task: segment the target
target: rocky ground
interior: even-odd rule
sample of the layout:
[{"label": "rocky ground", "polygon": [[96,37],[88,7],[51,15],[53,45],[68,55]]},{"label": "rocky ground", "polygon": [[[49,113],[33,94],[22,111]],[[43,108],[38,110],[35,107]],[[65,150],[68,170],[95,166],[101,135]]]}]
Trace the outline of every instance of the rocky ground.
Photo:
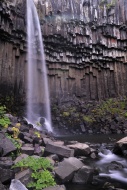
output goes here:
[{"label": "rocky ground", "polygon": [[127,102],[126,98],[116,99],[110,99],[103,101],[98,102],[94,101],[84,102],[86,101],[81,101],[75,97],[76,98],[66,100],[66,102],[57,102],[53,105],[52,106],[52,119],[54,127],[55,128],[53,129],[57,131],[57,133],[62,130],[64,134],[72,133],[70,134],[83,134],[81,133],[88,134],[127,134]]},{"label": "rocky ground", "polygon": [[[70,182],[76,184],[85,184],[85,187],[88,183],[97,189],[101,189],[108,190],[124,190],[108,180],[108,178],[101,179],[100,174],[100,169],[93,164],[88,163],[95,163],[95,161],[99,159],[100,153],[105,151],[99,147],[100,145],[97,147],[89,143],[80,143],[76,141],[65,142],[56,140],[52,134],[44,134],[44,132],[40,132],[35,129],[30,125],[28,125],[26,121],[22,119],[19,120],[17,117],[13,117],[12,115],[7,115],[10,117],[11,123],[8,128],[1,128],[0,135],[0,190],[13,190],[18,189],[23,190],[27,190],[26,186],[31,179],[31,172],[29,168],[21,168],[23,169],[12,168],[18,161],[29,156],[35,157],[45,157],[49,159],[54,168],[52,174],[55,180],[57,185],[55,187],[45,188],[43,190],[66,190],[66,183]],[[113,152],[122,156],[126,158],[127,154],[127,137],[113,144]],[[123,164],[123,165],[116,161],[110,161],[106,167],[106,171],[110,172],[110,169],[115,170],[120,170],[127,167]],[[27,189],[32,189],[31,187]]]}]

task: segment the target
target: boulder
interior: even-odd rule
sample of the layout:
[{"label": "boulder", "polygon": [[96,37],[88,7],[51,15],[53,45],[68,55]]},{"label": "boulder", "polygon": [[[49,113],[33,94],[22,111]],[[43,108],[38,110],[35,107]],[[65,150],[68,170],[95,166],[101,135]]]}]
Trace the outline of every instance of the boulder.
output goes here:
[{"label": "boulder", "polygon": [[70,181],[73,177],[75,171],[79,170],[84,165],[81,161],[74,157],[69,157],[71,158],[65,159],[61,162],[59,164],[54,170],[57,178],[62,182],[66,182]]},{"label": "boulder", "polygon": [[102,190],[126,190],[121,188],[116,188],[114,185],[109,182],[105,182],[105,183],[102,188],[104,189]]},{"label": "boulder", "polygon": [[0,181],[0,190],[7,190],[7,189]]},{"label": "boulder", "polygon": [[116,161],[114,161],[110,163],[107,167],[108,170],[122,170],[124,166],[120,163]]},{"label": "boulder", "polygon": [[18,156],[14,161],[15,164],[23,159],[27,158],[29,156],[26,154],[22,154]]},{"label": "boulder", "polygon": [[45,154],[57,154],[59,156],[68,158],[69,157],[73,157],[74,155],[74,150],[71,149],[65,146],[61,146],[53,143],[48,143],[47,145],[46,143]]},{"label": "boulder", "polygon": [[66,190],[66,187],[63,185],[56,185],[58,186],[45,188],[42,190]]},{"label": "boulder", "polygon": [[29,169],[25,169],[27,170],[24,170],[20,172],[15,175],[15,179],[20,180],[20,182],[24,184],[25,186],[30,182],[31,176],[31,170]]},{"label": "boulder", "polygon": [[43,154],[43,148],[42,150],[39,144],[35,144],[34,147],[34,154],[40,156],[44,155]]},{"label": "boulder", "polygon": [[90,148],[87,144],[81,143],[77,143],[75,144],[67,145],[68,148],[74,149],[74,155],[77,156],[88,156],[91,152]]},{"label": "boulder", "polygon": [[47,144],[53,143],[53,142],[50,138],[44,137],[43,140],[43,144],[41,144],[45,146]]},{"label": "boulder", "polygon": [[73,183],[81,184],[85,184],[91,182],[92,182],[93,177],[94,169],[90,168],[92,167],[86,166],[84,166],[75,173],[72,182],[73,180]]},{"label": "boulder", "polygon": [[10,153],[16,151],[17,148],[16,148],[9,138],[8,138],[4,135],[6,134],[0,133],[0,147],[3,151],[3,152],[2,156],[5,156]]},{"label": "boulder", "polygon": [[64,142],[62,141],[54,141],[53,143],[60,146],[64,146]]},{"label": "boulder", "polygon": [[3,183],[10,182],[14,177],[14,172],[12,170],[8,169],[4,169],[0,167],[0,181]]},{"label": "boulder", "polygon": [[34,147],[28,146],[25,146],[21,147],[21,153],[26,154],[30,156],[34,154]]},{"label": "boulder", "polygon": [[11,182],[11,184],[9,190],[28,190],[19,180],[13,179]]},{"label": "boulder", "polygon": [[59,159],[58,155],[54,154],[47,156],[46,158],[50,161],[53,166],[58,166],[59,160]]},{"label": "boulder", "polygon": [[5,116],[9,118],[11,122],[15,124],[15,122],[16,124],[18,120],[16,119],[18,118],[10,114],[5,114]]},{"label": "boulder", "polygon": [[10,169],[13,164],[12,158],[10,157],[0,157],[0,167],[6,169]]},{"label": "boulder", "polygon": [[113,152],[114,153],[118,155],[122,155],[127,156],[127,137],[122,138],[121,140],[117,141],[114,147]]}]

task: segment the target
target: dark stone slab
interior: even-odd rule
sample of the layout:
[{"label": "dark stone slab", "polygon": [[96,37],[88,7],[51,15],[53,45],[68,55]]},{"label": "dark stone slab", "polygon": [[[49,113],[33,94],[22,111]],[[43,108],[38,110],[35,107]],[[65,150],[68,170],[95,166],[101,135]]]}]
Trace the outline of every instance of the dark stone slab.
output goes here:
[{"label": "dark stone slab", "polygon": [[0,148],[4,149],[3,150],[3,152],[2,156],[4,156],[12,152],[16,151],[16,147],[14,145],[11,141],[11,140],[6,137],[3,133],[0,133]]}]

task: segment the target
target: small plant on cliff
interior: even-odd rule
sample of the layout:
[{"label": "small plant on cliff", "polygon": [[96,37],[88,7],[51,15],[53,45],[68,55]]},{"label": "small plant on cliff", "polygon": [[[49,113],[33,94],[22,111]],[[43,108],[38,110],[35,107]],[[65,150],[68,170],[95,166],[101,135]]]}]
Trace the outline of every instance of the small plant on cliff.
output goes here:
[{"label": "small plant on cliff", "polygon": [[84,117],[83,115],[83,120],[88,123],[90,124],[94,122],[94,120],[92,116],[86,115]]},{"label": "small plant on cliff", "polygon": [[32,181],[27,185],[28,187],[33,189],[36,190],[42,190],[42,189],[47,187],[56,185],[56,184],[52,175],[48,169],[52,170],[53,168],[49,160],[45,158],[41,157],[42,158],[35,158],[30,156],[28,157],[24,159],[23,159],[14,165],[13,168],[30,168],[32,171],[31,177]]},{"label": "small plant on cliff", "polygon": [[63,112],[63,117],[69,117],[70,115],[70,113],[68,112]]},{"label": "small plant on cliff", "polygon": [[103,9],[104,8],[104,4],[105,4],[107,9],[108,11],[111,7],[115,6],[116,0],[111,0],[111,2],[109,4],[107,0],[101,0],[100,3],[100,8]]},{"label": "small plant on cliff", "polygon": [[5,127],[9,127],[7,126],[11,123],[9,118],[5,116],[6,111],[6,107],[4,106],[0,106],[0,126]]}]

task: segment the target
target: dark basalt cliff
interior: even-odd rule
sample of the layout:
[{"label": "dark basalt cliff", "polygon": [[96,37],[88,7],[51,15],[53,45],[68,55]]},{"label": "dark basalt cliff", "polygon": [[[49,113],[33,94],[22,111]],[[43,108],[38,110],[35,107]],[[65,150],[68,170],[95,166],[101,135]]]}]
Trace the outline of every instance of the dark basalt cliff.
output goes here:
[{"label": "dark basalt cliff", "polygon": [[[40,19],[44,40],[44,44],[47,64],[51,98],[52,100],[56,99],[60,101],[68,99],[68,100],[75,96],[84,100],[96,100],[127,95],[127,33],[127,0],[36,0],[36,4]],[[26,66],[26,44],[25,19],[26,1],[18,0],[16,1],[10,0],[5,3],[0,3],[0,48],[1,46],[0,55],[0,94],[11,94],[15,97],[21,97],[25,100]]]},{"label": "dark basalt cliff", "polygon": [[[46,4],[45,12],[46,17],[40,21],[44,23],[42,28],[45,42],[45,49],[47,61],[49,69],[49,77],[51,93],[51,97],[57,97],[65,99],[68,96],[74,95],[86,100],[95,100],[126,95],[127,89],[126,85],[127,81],[127,68],[126,66],[127,60],[127,0],[82,0],[47,0]],[[41,6],[45,8],[45,5]]]},{"label": "dark basalt cliff", "polygon": [[23,98],[25,91],[25,69],[24,69],[26,57],[26,42],[25,21],[24,16],[26,11],[25,5],[25,1],[23,0],[9,0],[7,1],[0,1],[0,96],[1,100],[11,102],[12,104],[16,101],[20,101],[20,100],[25,98],[24,96]]}]

